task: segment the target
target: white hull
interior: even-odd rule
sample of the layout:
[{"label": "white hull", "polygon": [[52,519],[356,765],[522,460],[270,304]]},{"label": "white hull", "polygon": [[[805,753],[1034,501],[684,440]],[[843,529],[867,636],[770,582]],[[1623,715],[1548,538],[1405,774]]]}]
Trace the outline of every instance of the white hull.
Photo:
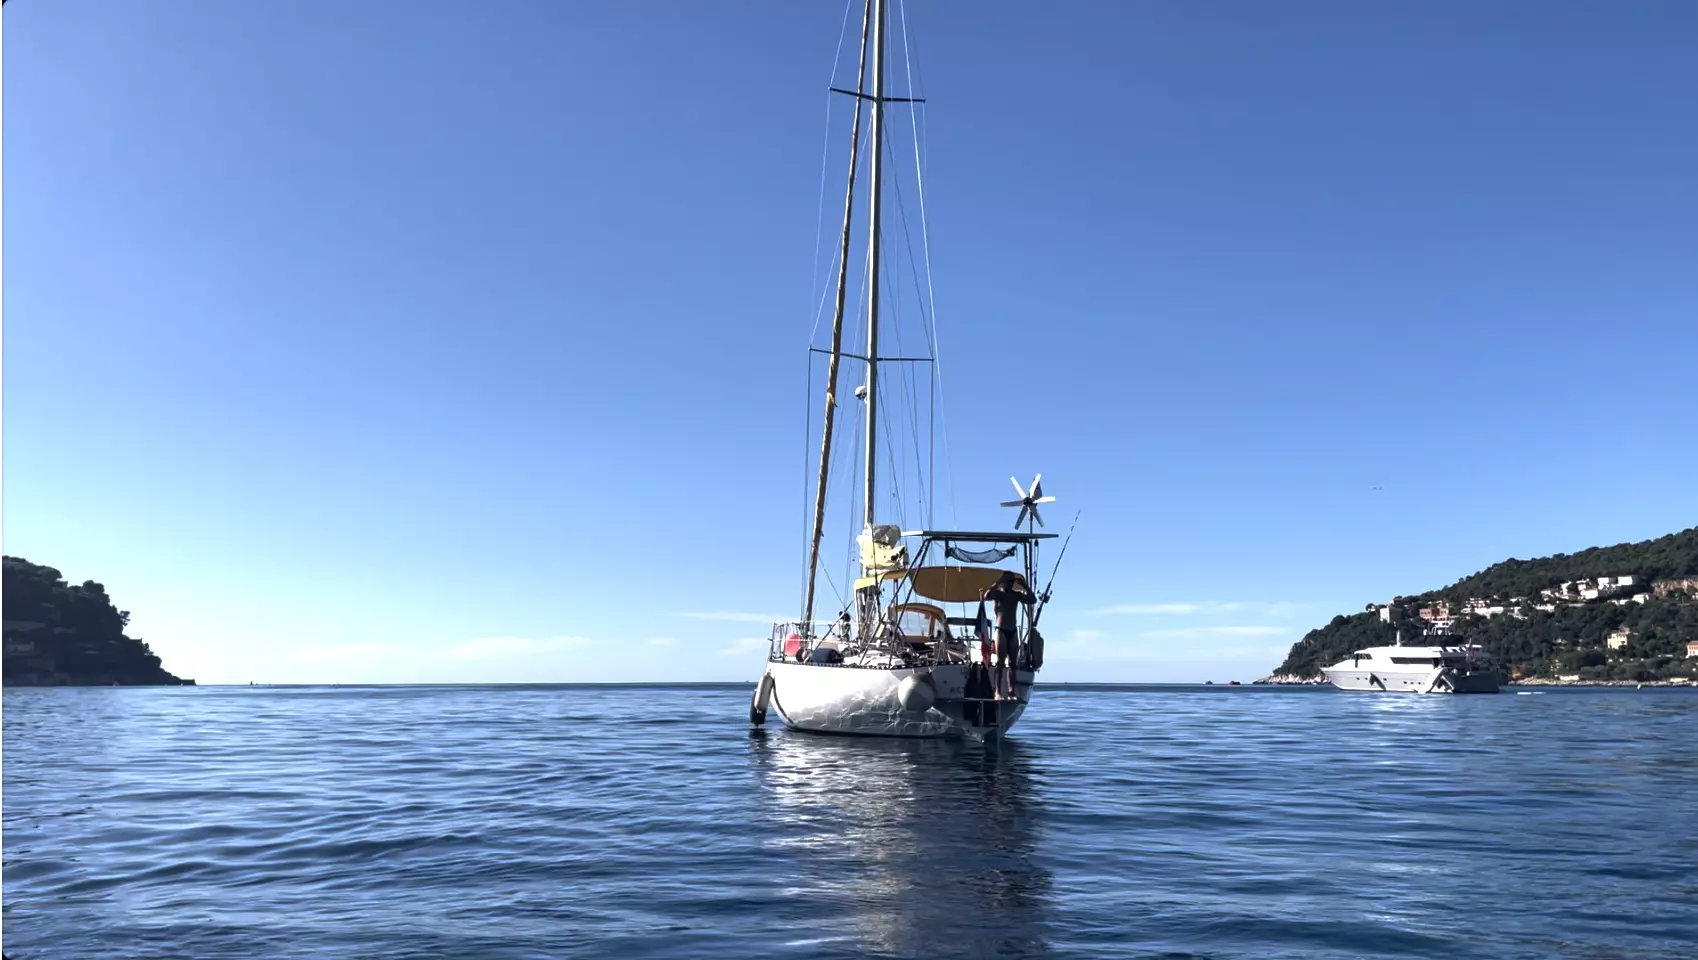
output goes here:
[{"label": "white hull", "polygon": [[[791,729],[819,732],[898,737],[983,739],[1008,731],[1023,713],[1032,690],[1033,672],[1017,670],[1015,680],[1016,699],[985,703],[971,703],[963,699],[968,666],[955,664],[916,668],[884,668],[769,661],[766,674],[772,681],[770,704]],[[922,711],[905,710],[897,693],[902,680],[917,674],[929,674],[936,691],[936,703]]]},{"label": "white hull", "polygon": [[1496,693],[1500,687],[1496,675],[1489,672],[1453,675],[1435,683],[1434,670],[1428,669],[1391,671],[1378,669],[1331,667],[1323,671],[1329,681],[1339,689],[1349,691],[1375,692],[1432,693]]}]

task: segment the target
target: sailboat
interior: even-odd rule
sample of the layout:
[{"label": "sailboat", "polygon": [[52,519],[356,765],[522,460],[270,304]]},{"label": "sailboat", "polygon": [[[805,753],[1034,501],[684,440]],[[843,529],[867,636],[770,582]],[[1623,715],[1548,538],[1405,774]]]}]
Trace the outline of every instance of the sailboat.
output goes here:
[{"label": "sailboat", "polygon": [[[852,99],[854,110],[842,234],[837,253],[836,293],[831,340],[827,364],[823,428],[801,615],[772,625],[766,663],[750,703],[750,723],[764,724],[771,709],[791,730],[895,737],[989,739],[1008,733],[1027,709],[1045,653],[1038,623],[1051,595],[1065,540],[1042,590],[1038,588],[1040,546],[1059,535],[1043,531],[1039,507],[1056,499],[1043,493],[1041,473],[1026,486],[1011,478],[1017,498],[1001,505],[1020,508],[1012,530],[935,529],[929,519],[916,530],[880,517],[880,463],[894,456],[900,424],[882,423],[881,367],[914,359],[880,353],[884,162],[893,154],[886,145],[885,108],[920,103],[919,98],[887,96],[886,0],[866,0],[855,89],[831,89]],[[862,444],[859,471],[861,493],[852,558],[859,572],[834,619],[814,620],[830,480],[839,370],[844,358],[864,364],[864,381],[854,390]],[[843,337],[864,115],[868,119],[865,354],[846,353]]]}]

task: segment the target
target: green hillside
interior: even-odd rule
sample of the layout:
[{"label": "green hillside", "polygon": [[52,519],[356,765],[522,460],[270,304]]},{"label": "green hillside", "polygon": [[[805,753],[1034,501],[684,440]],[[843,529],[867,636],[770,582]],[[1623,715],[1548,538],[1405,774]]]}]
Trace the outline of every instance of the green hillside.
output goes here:
[{"label": "green hillside", "polygon": [[1426,596],[1453,599],[1526,597],[1563,582],[1604,576],[1633,575],[1648,582],[1652,580],[1698,576],[1698,526],[1656,539],[1588,549],[1574,553],[1529,560],[1507,559]]},{"label": "green hillside", "polygon": [[[1447,587],[1411,597],[1410,608],[1441,600],[1493,599],[1507,602],[1512,598],[1532,598],[1519,606],[1520,616],[1457,616],[1452,630],[1455,642],[1480,643],[1513,678],[1579,675],[1584,680],[1642,680],[1698,676],[1698,658],[1686,658],[1686,642],[1698,639],[1698,600],[1690,586],[1667,590],[1667,581],[1698,576],[1698,531],[1697,527],[1661,538],[1530,560],[1507,559]],[[1323,668],[1364,647],[1393,643],[1396,631],[1372,610],[1339,617],[1299,639],[1275,674],[1315,678]],[[1613,603],[1608,596],[1587,602],[1556,605],[1554,612],[1535,609],[1540,591],[1570,581],[1623,575],[1637,577],[1633,593],[1647,593],[1655,581],[1665,581],[1663,593],[1640,602]],[[1610,634],[1628,630],[1627,644],[1618,650],[1607,647]]]}]

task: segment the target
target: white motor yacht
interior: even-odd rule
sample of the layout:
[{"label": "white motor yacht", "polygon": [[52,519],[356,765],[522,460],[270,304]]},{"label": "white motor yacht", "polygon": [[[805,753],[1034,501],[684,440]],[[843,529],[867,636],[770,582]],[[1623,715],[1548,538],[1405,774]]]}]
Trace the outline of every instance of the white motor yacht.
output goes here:
[{"label": "white motor yacht", "polygon": [[1365,648],[1323,670],[1328,680],[1340,690],[1354,691],[1426,693],[1494,693],[1499,691],[1499,674],[1489,657],[1477,644],[1441,646],[1414,646],[1398,645]]}]

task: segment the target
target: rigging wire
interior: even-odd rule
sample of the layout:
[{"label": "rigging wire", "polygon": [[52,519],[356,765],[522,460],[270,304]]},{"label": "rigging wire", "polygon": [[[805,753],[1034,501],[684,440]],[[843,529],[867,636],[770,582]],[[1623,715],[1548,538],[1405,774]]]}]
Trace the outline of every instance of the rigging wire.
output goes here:
[{"label": "rigging wire", "polygon": [[[854,457],[840,448],[834,451],[830,472],[836,479],[827,482],[840,484],[845,482],[844,473],[853,474]],[[840,610],[844,603],[844,597],[835,579],[829,575],[829,563],[822,561],[820,569],[837,599]],[[857,408],[853,421],[846,418],[846,426],[852,426],[855,431],[859,432],[859,412]],[[821,549],[822,555],[826,554],[829,549],[833,549],[826,534]],[[850,516],[851,525],[853,521],[852,503],[844,512]]]},{"label": "rigging wire", "polygon": [[[890,452],[890,471],[889,494],[898,525],[905,526],[905,513],[900,494],[902,483],[899,472],[900,466],[896,456],[897,446],[888,421],[892,418],[884,417],[882,421],[887,447]],[[881,409],[889,411],[889,405],[881,402]]]},{"label": "rigging wire", "polygon": [[[850,547],[845,552],[845,567],[844,580],[846,584],[853,584],[853,566],[856,558],[854,549],[856,525],[856,514],[860,498],[850,498],[849,508],[846,512],[848,523],[846,542]],[[860,433],[863,427],[864,405],[856,405],[855,432]],[[850,474],[852,479],[860,475],[860,457],[850,457]]]},{"label": "rigging wire", "polygon": [[844,602],[842,590],[837,585],[834,578],[830,576],[829,567],[821,566],[820,570],[832,592],[838,601],[838,610],[848,605]]},{"label": "rigging wire", "polygon": [[[835,97],[830,88],[835,86],[842,58],[842,52],[849,22],[856,0],[846,0],[844,15],[827,85],[825,129],[822,139],[822,155],[816,216],[816,235],[813,250],[814,272],[810,289],[822,291],[814,313],[813,327],[810,332],[809,341],[811,346],[817,334],[825,299],[825,289],[822,285],[819,256],[823,234],[823,216],[825,191],[830,153],[831,121]],[[836,251],[834,246],[826,276],[830,275],[829,268],[836,265]]]},{"label": "rigging wire", "polygon": [[[890,492],[893,500],[899,504],[899,495],[903,466],[900,457],[900,451],[890,427],[891,413],[894,409],[888,390],[881,390],[879,399],[881,415],[879,422],[883,425],[886,438],[886,457],[889,466]],[[901,335],[901,299],[893,295],[888,305],[890,316],[887,326],[895,345],[895,356],[902,357],[905,353]],[[885,288],[894,292],[898,289],[892,281],[893,270],[889,264],[889,259],[881,261]],[[890,385],[900,390],[908,364],[898,364],[896,369],[890,375],[896,378]],[[898,522],[901,523],[902,510],[897,506]]]},{"label": "rigging wire", "polygon": [[[811,519],[809,515],[810,493],[808,479],[811,461],[807,441],[812,434],[813,424],[811,413],[813,388],[812,387],[813,355],[810,351],[807,355],[807,371],[805,400],[803,404],[804,420],[804,440],[803,447],[804,465],[802,475],[804,479],[801,529],[802,537],[802,547],[801,566],[805,572],[811,540]],[[800,585],[799,609],[804,608],[806,604],[807,576],[804,571]]]},{"label": "rigging wire", "polygon": [[[813,326],[810,332],[809,345],[813,344],[817,338],[820,324],[827,312],[826,308],[832,289],[830,283],[820,287],[820,294],[814,315]],[[828,277],[836,274],[840,255],[834,244],[827,272],[823,275]],[[856,171],[850,176],[858,177],[866,162],[858,157]],[[866,140],[870,135],[863,132],[861,139]],[[860,155],[864,156],[865,151],[860,151]]]},{"label": "rigging wire", "polygon": [[[856,558],[855,537],[857,530],[857,512],[860,508],[860,498],[850,497],[845,514],[848,525],[845,543],[845,584],[853,584],[853,568]],[[848,475],[846,482],[852,484],[861,476],[862,462],[860,452],[851,445],[841,445],[835,453],[839,465]],[[867,273],[861,271],[854,312],[850,315],[857,318],[857,328],[850,333],[860,332],[864,333],[869,291]],[[862,432],[865,403],[856,403],[854,407],[854,422],[853,435],[858,435]],[[850,606],[839,594],[840,609]]]},{"label": "rigging wire", "polygon": [[[926,150],[924,102],[910,103],[911,133],[922,245],[917,256],[912,241],[912,228],[898,176],[889,177],[897,195],[897,211],[919,307],[921,328],[929,360],[928,393],[930,477],[919,440],[918,375],[902,362],[896,391],[883,390],[855,406],[854,429],[858,435],[865,427],[862,419],[869,411],[868,400],[878,405],[885,439],[890,501],[899,521],[906,527],[904,452],[895,442],[892,420],[897,414],[898,398],[906,397],[918,486],[913,491],[920,510],[931,524],[937,491],[935,442],[940,431],[943,435],[946,483],[951,519],[956,515],[955,489],[944,406],[935,288],[929,245],[929,221],[924,186]],[[820,244],[823,233],[823,202],[829,166],[831,109],[828,96],[827,126],[816,215],[815,269],[814,286],[821,291],[810,334],[810,345],[817,336],[830,292],[820,287]],[[863,458],[846,444],[835,447],[826,471],[828,486],[848,474],[848,482],[865,481]],[[864,509],[858,497],[843,505],[848,525],[845,586],[852,580],[857,555],[855,535],[874,519],[860,516]],[[915,52],[918,46],[910,39],[905,0],[898,1],[907,95],[917,97]],[[864,343],[870,318],[868,271],[862,270],[855,318]],[[899,356],[903,354],[901,297],[889,297],[887,323]],[[838,75],[847,28],[857,0],[847,0],[832,72],[833,82]],[[881,263],[881,279],[893,293],[898,287],[892,282],[895,265]],[[894,138],[885,138],[883,154],[895,172]],[[834,244],[827,268],[841,269],[844,257]],[[827,569],[825,578],[841,604],[846,599]],[[864,175],[861,163],[849,175],[851,184]],[[870,236],[862,249],[871,258]],[[812,393],[812,362],[810,353],[809,389]],[[814,427],[809,407],[807,430]],[[920,278],[922,262],[926,279]]]},{"label": "rigging wire", "polygon": [[[821,242],[823,235],[823,211],[829,153],[832,109],[834,98],[828,90],[826,97],[827,105],[818,196],[813,264],[814,269],[810,291],[821,291],[814,312],[813,325],[810,331],[809,340],[810,346],[817,335],[825,301],[825,287],[822,283],[820,265]],[[833,251],[829,266],[835,266],[836,255]]]},{"label": "rigging wire", "polygon": [[[944,444],[944,458],[952,525],[957,523],[952,464],[949,452],[946,411],[943,401],[943,380],[941,368],[941,350],[937,327],[935,291],[929,245],[929,230],[924,191],[924,162],[921,151],[922,127],[925,115],[925,102],[916,102],[910,113],[914,144],[916,177],[927,285],[927,295],[930,306],[931,336],[930,341],[933,351],[933,365],[936,382],[936,408]],[[904,64],[910,97],[917,97],[913,76],[914,58],[910,48],[909,28],[906,18],[906,0],[899,0],[898,7],[902,29]]]},{"label": "rigging wire", "polygon": [[[908,404],[907,411],[912,428],[911,438],[915,459],[917,504],[923,513],[926,479],[921,471],[922,457],[918,442],[917,389],[911,363],[900,363],[895,374],[899,379],[895,386],[906,389]],[[898,504],[898,515],[903,526],[907,527],[905,506],[900,502],[901,487],[896,478],[905,477],[905,465],[900,456],[901,449],[889,427],[894,414],[884,419],[888,453],[891,469],[893,502]],[[893,303],[892,335],[897,347],[897,357],[905,354],[901,338],[900,307]],[[895,407],[882,397],[881,410],[893,411]],[[887,283],[890,289],[896,289],[895,283]]]},{"label": "rigging wire", "polygon": [[[822,139],[822,154],[816,210],[816,234],[813,249],[813,275],[810,289],[819,291],[808,341],[810,349],[816,337],[824,310],[827,288],[821,281],[820,264],[824,203],[829,164],[834,94],[829,89],[835,86],[842,60],[842,53],[850,19],[856,0],[846,0],[837,43],[827,84],[825,121]],[[803,518],[802,522],[803,564],[805,570],[811,539],[810,494],[814,492],[806,478],[810,477],[811,451],[809,445],[813,431],[812,409],[813,405],[812,387],[813,355],[811,351],[807,355],[806,393],[803,404],[804,416]],[[801,584],[802,606],[806,606],[807,578],[805,573]],[[836,266],[837,254],[834,246],[828,269]],[[851,171],[851,182],[855,174]]]},{"label": "rigging wire", "polygon": [[[892,375],[898,378],[894,394],[886,394],[881,409],[895,411],[895,405],[888,402],[889,396],[906,393],[907,413],[912,430],[910,436],[916,474],[915,503],[920,513],[924,514],[928,482],[923,470],[924,459],[919,442],[917,381],[912,364],[904,361]],[[900,524],[906,528],[906,503],[902,500],[901,489],[895,478],[905,478],[906,466],[900,455],[902,451],[889,428],[890,416],[885,419],[891,473],[893,480],[892,501],[896,506]],[[896,356],[906,356],[906,350],[902,340],[902,310],[900,300],[893,298],[891,332],[897,348]],[[894,275],[894,265],[886,268],[886,287],[894,291],[898,289]],[[899,209],[898,217],[905,236],[908,230],[906,214]],[[907,248],[912,252],[911,242]],[[924,319],[922,306],[922,329]]]},{"label": "rigging wire", "polygon": [[[903,380],[908,389],[910,422],[913,429],[912,438],[916,460],[915,467],[919,482],[920,508],[924,511],[927,482],[920,472],[921,453],[918,442],[919,437],[917,382],[907,364],[903,364]],[[893,186],[897,199],[897,213],[908,252],[917,297],[922,293],[914,257],[908,218],[899,181],[893,178]],[[925,337],[928,357],[934,365],[937,359],[929,334]],[[926,310],[921,304],[921,330],[926,333]],[[899,354],[902,350],[899,325],[895,332]],[[890,285],[893,290],[897,287],[893,281]],[[892,154],[892,166],[894,170],[894,155]]]}]

